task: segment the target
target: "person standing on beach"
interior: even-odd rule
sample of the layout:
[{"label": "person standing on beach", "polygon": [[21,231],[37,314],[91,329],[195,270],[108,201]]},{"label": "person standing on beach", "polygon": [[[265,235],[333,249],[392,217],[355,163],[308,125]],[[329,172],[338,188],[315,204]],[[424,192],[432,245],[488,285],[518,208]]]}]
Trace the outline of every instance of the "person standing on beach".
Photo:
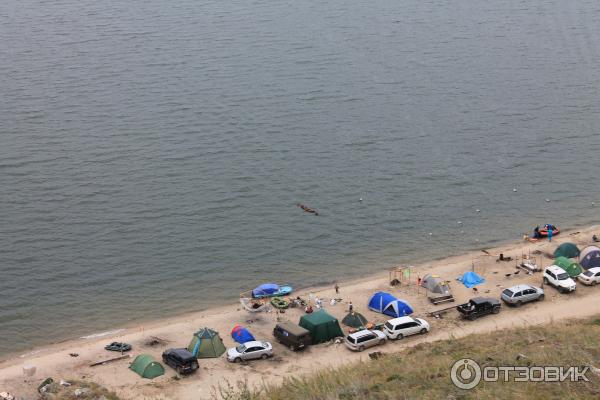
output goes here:
[{"label": "person standing on beach", "polygon": [[353,312],[353,305],[351,301],[349,303],[348,309],[350,313]]},{"label": "person standing on beach", "polygon": [[336,283],[334,287],[336,295],[340,294],[339,293],[339,285]]},{"label": "person standing on beach", "polygon": [[547,229],[548,237],[548,241],[551,242],[552,238],[553,230],[553,226],[549,225]]}]

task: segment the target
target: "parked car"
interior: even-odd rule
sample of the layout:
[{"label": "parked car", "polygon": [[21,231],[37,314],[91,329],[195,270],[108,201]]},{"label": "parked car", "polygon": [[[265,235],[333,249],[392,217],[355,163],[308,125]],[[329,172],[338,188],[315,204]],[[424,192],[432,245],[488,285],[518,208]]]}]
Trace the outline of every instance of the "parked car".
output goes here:
[{"label": "parked car", "polygon": [[198,362],[195,356],[185,348],[178,348],[176,349],[169,349],[163,352],[162,357],[164,363],[168,365],[174,369],[180,374],[191,374],[199,368]]},{"label": "parked car", "polygon": [[273,331],[274,337],[281,343],[288,347],[293,351],[302,350],[311,344],[311,337],[309,331],[295,324],[288,322],[283,322],[276,325]]},{"label": "parked car", "polygon": [[531,301],[542,300],[544,299],[544,293],[543,289],[533,286],[525,284],[519,284],[506,289],[501,293],[501,298],[505,303],[519,307],[523,304]]},{"label": "parked car", "polygon": [[582,283],[588,285],[595,285],[599,283],[600,283],[600,267],[594,267],[585,271],[581,274],[578,276],[578,280]]},{"label": "parked car", "polygon": [[362,351],[367,348],[377,345],[381,345],[385,343],[387,339],[386,335],[382,332],[377,330],[371,330],[366,329],[350,334],[345,338],[345,344],[350,350],[357,351]]},{"label": "parked car", "polygon": [[271,343],[264,341],[251,341],[243,344],[239,346],[234,348],[230,348],[227,352],[227,357],[228,361],[233,362],[238,362],[251,360],[256,359],[266,359],[273,356],[273,349]]},{"label": "parked car", "polygon": [[113,342],[108,345],[105,346],[105,349],[110,351],[125,352],[130,351],[133,347],[129,344],[121,342]]},{"label": "parked car", "polygon": [[408,316],[396,318],[387,321],[384,326],[384,332],[389,339],[402,339],[403,337],[415,334],[424,334],[429,332],[430,328],[429,324],[425,320]]},{"label": "parked car", "polygon": [[546,267],[544,271],[543,280],[544,284],[549,284],[555,287],[562,293],[575,291],[576,287],[576,283],[563,268],[553,265],[552,266]]},{"label": "parked car", "polygon": [[477,297],[469,300],[469,302],[457,306],[457,310],[461,313],[462,317],[470,320],[474,320],[482,316],[489,314],[496,314],[500,312],[501,307],[500,300],[493,298]]}]

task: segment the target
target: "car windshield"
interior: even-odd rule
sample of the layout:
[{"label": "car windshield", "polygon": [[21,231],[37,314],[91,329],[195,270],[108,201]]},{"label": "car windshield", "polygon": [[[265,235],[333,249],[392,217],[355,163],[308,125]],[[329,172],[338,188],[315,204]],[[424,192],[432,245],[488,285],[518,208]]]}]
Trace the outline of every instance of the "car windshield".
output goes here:
[{"label": "car windshield", "polygon": [[558,274],[557,278],[560,280],[565,280],[569,278],[569,275],[566,273],[562,273]]},{"label": "car windshield", "polygon": [[354,343],[354,339],[349,335],[350,336],[346,336],[348,337],[346,338],[349,342]]},{"label": "car windshield", "polygon": [[509,289],[505,289],[503,292],[503,294],[504,294],[509,297],[512,297],[513,293],[514,292]]},{"label": "car windshield", "polygon": [[592,271],[588,270],[586,271],[582,274],[588,277],[589,277],[593,276],[594,273]]},{"label": "car windshield", "polygon": [[239,353],[243,353],[246,349],[245,345],[241,345],[237,347],[236,346],[236,351]]},{"label": "car windshield", "polygon": [[388,329],[393,330],[393,326],[390,322],[386,322],[385,325]]}]

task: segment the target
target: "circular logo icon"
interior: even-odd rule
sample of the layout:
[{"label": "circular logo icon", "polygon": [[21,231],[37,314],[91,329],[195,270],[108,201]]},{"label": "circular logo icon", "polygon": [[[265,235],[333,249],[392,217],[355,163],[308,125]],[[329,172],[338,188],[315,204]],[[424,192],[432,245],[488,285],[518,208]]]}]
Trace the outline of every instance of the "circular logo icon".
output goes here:
[{"label": "circular logo icon", "polygon": [[450,375],[453,383],[456,387],[467,390],[475,387],[481,381],[482,375],[481,369],[478,363],[471,359],[460,359],[453,364]]}]

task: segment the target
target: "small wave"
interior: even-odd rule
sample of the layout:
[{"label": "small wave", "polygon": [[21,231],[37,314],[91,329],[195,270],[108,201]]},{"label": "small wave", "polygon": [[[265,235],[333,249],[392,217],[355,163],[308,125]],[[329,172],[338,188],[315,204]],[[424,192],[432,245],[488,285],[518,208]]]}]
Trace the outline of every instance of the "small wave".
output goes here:
[{"label": "small wave", "polygon": [[119,333],[125,330],[123,329],[119,329],[115,330],[102,332],[80,337],[80,339],[92,339],[102,337]]}]

